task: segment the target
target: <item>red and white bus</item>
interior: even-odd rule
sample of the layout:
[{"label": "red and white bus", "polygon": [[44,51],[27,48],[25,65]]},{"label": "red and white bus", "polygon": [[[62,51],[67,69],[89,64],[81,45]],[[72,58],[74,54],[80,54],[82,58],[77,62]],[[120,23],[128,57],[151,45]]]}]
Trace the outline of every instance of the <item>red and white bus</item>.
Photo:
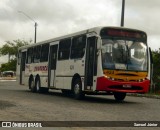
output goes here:
[{"label": "red and white bus", "polygon": [[50,89],[57,89],[62,90],[63,93],[72,92],[72,93],[76,99],[80,99],[86,94],[113,94],[116,100],[123,101],[127,93],[147,93],[149,89],[151,76],[151,57],[148,45],[147,44],[147,34],[144,32],[139,30],[126,28],[116,27],[97,27],[64,36],[29,45],[19,48],[18,60],[17,65],[17,75],[20,84],[26,84],[32,92],[40,92],[47,91]]}]

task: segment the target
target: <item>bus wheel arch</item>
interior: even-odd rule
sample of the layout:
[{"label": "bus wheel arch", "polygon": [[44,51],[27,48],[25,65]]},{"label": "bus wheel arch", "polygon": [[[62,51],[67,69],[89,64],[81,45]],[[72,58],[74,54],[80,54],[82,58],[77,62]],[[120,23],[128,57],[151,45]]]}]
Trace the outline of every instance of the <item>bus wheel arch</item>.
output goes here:
[{"label": "bus wheel arch", "polygon": [[72,82],[72,88],[71,88],[73,95],[75,99],[82,99],[85,95],[82,90],[82,83],[81,78],[79,74],[75,74],[73,77]]},{"label": "bus wheel arch", "polygon": [[79,74],[76,73],[76,75],[75,73],[72,79],[71,86],[71,90],[73,90],[74,86],[74,82],[77,78],[81,78]]}]

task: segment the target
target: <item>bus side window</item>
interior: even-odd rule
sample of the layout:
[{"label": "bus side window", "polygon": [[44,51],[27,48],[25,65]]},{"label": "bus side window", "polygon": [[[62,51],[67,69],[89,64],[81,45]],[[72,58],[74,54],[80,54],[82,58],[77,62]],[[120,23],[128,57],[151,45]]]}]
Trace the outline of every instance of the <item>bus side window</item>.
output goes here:
[{"label": "bus side window", "polygon": [[41,56],[40,60],[41,62],[45,62],[48,61],[48,56],[49,48],[49,44],[44,44],[43,46],[42,44],[41,51]]},{"label": "bus side window", "polygon": [[33,62],[33,48],[29,48],[27,51],[27,63],[29,64]]},{"label": "bus side window", "polygon": [[72,39],[71,56],[71,59],[78,58],[82,58],[84,56],[86,43],[86,35],[81,36],[75,37]]},{"label": "bus side window", "polygon": [[69,59],[70,52],[71,40],[72,39],[64,39],[66,40],[61,40],[59,44],[59,48],[58,57],[59,60],[64,60]]},{"label": "bus side window", "polygon": [[40,61],[41,47],[42,46],[37,46],[35,47],[34,48],[34,56],[33,61],[34,63],[38,63]]}]

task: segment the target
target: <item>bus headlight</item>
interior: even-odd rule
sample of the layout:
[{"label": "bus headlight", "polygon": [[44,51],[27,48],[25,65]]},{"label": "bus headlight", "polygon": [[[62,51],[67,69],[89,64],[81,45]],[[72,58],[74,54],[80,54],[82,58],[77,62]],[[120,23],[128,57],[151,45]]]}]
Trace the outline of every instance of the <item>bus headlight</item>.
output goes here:
[{"label": "bus headlight", "polygon": [[116,79],[111,77],[105,76],[104,77],[110,80],[114,80],[113,81]]},{"label": "bus headlight", "polygon": [[146,80],[145,79],[142,79],[138,80],[138,82],[142,82]]}]

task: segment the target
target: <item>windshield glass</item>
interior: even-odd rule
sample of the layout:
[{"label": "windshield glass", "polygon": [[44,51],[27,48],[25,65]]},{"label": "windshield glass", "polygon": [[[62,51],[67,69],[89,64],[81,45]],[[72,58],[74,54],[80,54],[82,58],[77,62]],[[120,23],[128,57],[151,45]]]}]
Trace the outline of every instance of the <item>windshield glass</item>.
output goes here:
[{"label": "windshield glass", "polygon": [[128,70],[139,71],[147,71],[147,47],[145,43],[137,41],[129,40],[120,40],[106,39],[102,39],[102,62],[103,68],[108,69]]}]

